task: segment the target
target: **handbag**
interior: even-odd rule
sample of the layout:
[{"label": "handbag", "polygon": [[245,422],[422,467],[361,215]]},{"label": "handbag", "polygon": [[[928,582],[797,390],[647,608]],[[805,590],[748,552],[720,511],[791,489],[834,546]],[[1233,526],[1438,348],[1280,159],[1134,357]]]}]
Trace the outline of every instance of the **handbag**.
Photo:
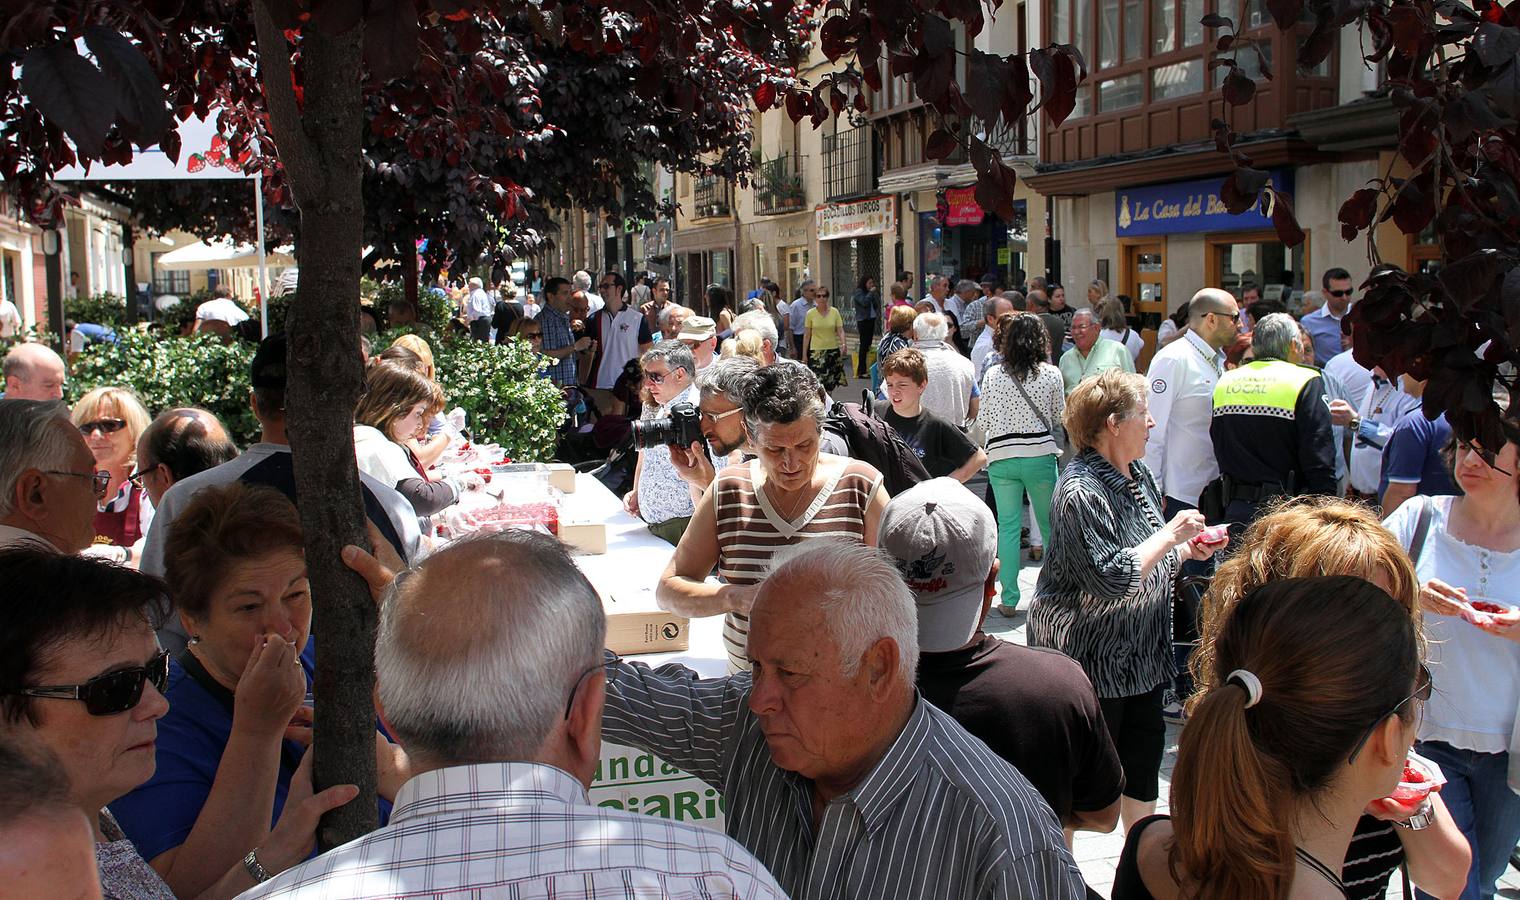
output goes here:
[{"label": "handbag", "polygon": [[1029,407],[1049,433],[1054,437],[1054,429],[1051,421],[1035,403],[1019,379],[1010,376],[1010,380],[1013,384]]}]

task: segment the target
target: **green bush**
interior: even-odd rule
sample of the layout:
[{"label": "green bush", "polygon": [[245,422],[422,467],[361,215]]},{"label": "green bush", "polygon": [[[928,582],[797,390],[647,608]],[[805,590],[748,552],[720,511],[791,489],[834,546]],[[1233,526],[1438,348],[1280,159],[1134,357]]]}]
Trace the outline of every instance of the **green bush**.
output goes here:
[{"label": "green bush", "polygon": [[122,296],[111,293],[102,293],[87,297],[65,298],[65,318],[81,323],[91,323],[103,325],[119,332],[127,328],[127,312],[125,300]]},{"label": "green bush", "polygon": [[211,290],[203,289],[187,295],[180,295],[178,304],[166,312],[157,314],[162,331],[166,335],[180,335],[194,320],[197,308],[203,303],[211,299]]},{"label": "green bush", "polygon": [[67,385],[66,398],[71,405],[89,390],[101,385],[134,389],[153,416],[167,407],[199,406],[216,413],[240,447],[255,442],[259,429],[249,406],[250,366],[255,346],[242,342],[225,343],[210,334],[184,338],[133,331],[118,332],[119,344],[93,344],[75,359]]},{"label": "green bush", "polygon": [[505,345],[462,339],[433,344],[439,382],[444,391],[449,409],[460,407],[466,412],[468,428],[477,439],[501,444],[507,456],[522,462],[552,460],[559,427],[565,417],[565,404],[559,387],[539,373],[548,360],[532,351],[524,340],[516,339]]}]

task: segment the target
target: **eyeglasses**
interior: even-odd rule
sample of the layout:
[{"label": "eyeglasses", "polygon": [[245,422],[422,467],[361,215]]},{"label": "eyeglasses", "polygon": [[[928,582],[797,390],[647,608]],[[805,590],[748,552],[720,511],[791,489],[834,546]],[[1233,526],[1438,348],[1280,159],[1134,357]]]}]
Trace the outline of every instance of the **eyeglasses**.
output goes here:
[{"label": "eyeglasses", "polygon": [[142,479],[148,474],[158,469],[163,464],[157,464],[141,468],[127,476],[127,480],[135,487],[139,489],[143,489],[143,484]]},{"label": "eyeglasses", "polygon": [[116,433],[126,427],[126,420],[118,418],[104,418],[83,423],[77,427],[81,435],[88,436],[95,430],[107,435]]},{"label": "eyeglasses", "polygon": [[43,474],[57,475],[90,479],[92,484],[92,491],[97,498],[104,498],[108,490],[111,477],[109,471],[99,471],[92,473],[82,473],[59,470],[43,470]]},{"label": "eyeglasses", "polygon": [[622,658],[616,654],[607,651],[611,658],[589,668],[581,674],[573,686],[568,698],[563,719],[568,720],[577,693],[587,678],[599,670],[605,671],[606,682],[609,687],[614,684],[616,676],[616,666],[622,662]]},{"label": "eyeglasses", "polygon": [[714,413],[702,410],[699,414],[701,420],[715,425],[721,420],[742,412],[742,408],[737,407],[734,409],[719,413]]},{"label": "eyeglasses", "polygon": [[136,707],[142,698],[144,683],[151,683],[161,694],[166,690],[169,671],[169,653],[161,650],[146,665],[126,668],[94,677],[82,684],[28,687],[14,691],[17,695],[42,698],[71,699],[85,702],[88,714],[95,716],[108,716],[128,711]]},{"label": "eyeglasses", "polygon": [[1227,313],[1216,311],[1212,311],[1207,314],[1226,317],[1234,321],[1238,322],[1241,316],[1241,312],[1237,311],[1233,313]]},{"label": "eyeglasses", "polygon": [[677,369],[661,373],[651,372],[646,371],[643,376],[651,383],[657,385],[663,384],[665,380],[673,375],[677,371],[681,371],[681,367]]},{"label": "eyeglasses", "polygon": [[1329,290],[1328,293],[1332,296],[1340,298],[1344,297],[1348,297],[1353,294],[1353,290],[1349,289],[1343,290]]},{"label": "eyeglasses", "polygon": [[1512,477],[1515,474],[1495,465],[1496,454],[1473,443],[1465,441],[1457,441],[1457,447],[1464,453],[1476,453],[1488,467],[1506,477]]},{"label": "eyeglasses", "polygon": [[1378,716],[1364,731],[1356,743],[1348,759],[1349,764],[1354,762],[1376,728],[1391,715],[1399,714],[1410,701],[1414,700],[1424,704],[1431,696],[1433,684],[1431,674],[1424,662],[1419,664],[1415,690],[1392,708]]}]

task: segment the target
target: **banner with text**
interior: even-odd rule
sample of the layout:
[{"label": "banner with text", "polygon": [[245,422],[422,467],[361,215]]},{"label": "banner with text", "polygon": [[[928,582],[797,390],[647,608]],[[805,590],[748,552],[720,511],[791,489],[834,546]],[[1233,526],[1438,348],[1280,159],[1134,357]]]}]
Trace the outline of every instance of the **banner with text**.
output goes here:
[{"label": "banner with text", "polygon": [[[1225,176],[1116,190],[1116,232],[1118,237],[1223,231],[1271,229],[1271,221],[1260,205],[1240,215],[1229,214],[1218,194]],[[1270,171],[1271,185],[1279,191],[1292,194],[1292,171],[1279,169]]]},{"label": "banner with text", "polygon": [[880,234],[895,227],[895,197],[883,196],[854,202],[826,205],[815,210],[816,237],[820,240],[860,237]]}]

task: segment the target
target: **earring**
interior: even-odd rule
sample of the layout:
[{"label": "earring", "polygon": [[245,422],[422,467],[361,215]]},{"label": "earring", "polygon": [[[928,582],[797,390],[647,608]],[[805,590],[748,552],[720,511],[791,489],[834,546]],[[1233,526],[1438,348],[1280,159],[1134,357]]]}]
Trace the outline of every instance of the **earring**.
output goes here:
[{"label": "earring", "polygon": [[188,645],[198,645],[202,640],[199,635],[191,635],[188,641]]}]

